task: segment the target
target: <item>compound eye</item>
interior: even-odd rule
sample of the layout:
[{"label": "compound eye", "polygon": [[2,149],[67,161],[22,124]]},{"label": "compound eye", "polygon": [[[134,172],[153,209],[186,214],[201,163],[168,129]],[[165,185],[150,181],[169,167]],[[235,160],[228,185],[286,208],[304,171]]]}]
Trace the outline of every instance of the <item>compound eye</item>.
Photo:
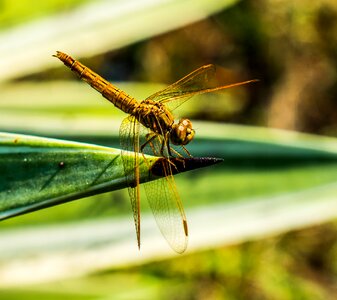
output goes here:
[{"label": "compound eye", "polygon": [[173,125],[170,137],[172,143],[176,145],[185,145],[187,144],[193,139],[195,132],[192,128],[192,122],[188,119],[180,119],[178,123]]}]

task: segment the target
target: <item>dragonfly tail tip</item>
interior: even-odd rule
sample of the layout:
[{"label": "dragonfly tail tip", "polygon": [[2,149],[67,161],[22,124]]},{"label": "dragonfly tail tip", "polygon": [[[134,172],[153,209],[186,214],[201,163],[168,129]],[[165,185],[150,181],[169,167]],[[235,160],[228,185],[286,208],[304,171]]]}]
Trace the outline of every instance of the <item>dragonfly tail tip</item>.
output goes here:
[{"label": "dragonfly tail tip", "polygon": [[56,54],[54,54],[51,56],[58,58],[59,58],[64,54],[60,51],[56,51]]}]

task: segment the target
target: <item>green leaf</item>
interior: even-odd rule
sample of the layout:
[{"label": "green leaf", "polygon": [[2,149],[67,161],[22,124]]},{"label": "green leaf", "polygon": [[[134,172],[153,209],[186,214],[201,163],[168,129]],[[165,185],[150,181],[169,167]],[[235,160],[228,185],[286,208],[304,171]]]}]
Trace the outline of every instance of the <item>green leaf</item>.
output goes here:
[{"label": "green leaf", "polygon": [[[121,154],[119,149],[110,148],[87,144],[21,135],[5,133],[0,133],[0,167],[1,171],[0,182],[0,220],[13,216],[66,202],[83,197],[127,187]],[[146,156],[146,162],[144,156],[139,155],[139,179],[141,183],[163,177],[162,168],[166,160],[158,157]],[[175,173],[194,169],[218,162],[217,159],[205,158],[207,159],[186,159],[184,163],[172,160],[176,167]],[[124,159],[134,160],[134,153],[130,152]]]},{"label": "green leaf", "polygon": [[[0,219],[48,206],[54,205],[94,194],[126,187],[123,165],[120,154],[120,150],[92,145],[21,135],[2,133],[0,137],[0,166],[1,170],[0,185]],[[148,176],[148,168],[144,164],[142,157],[140,162],[141,180],[145,180]],[[151,156],[148,160],[151,166],[157,159]],[[132,152],[129,157],[132,159]]]}]

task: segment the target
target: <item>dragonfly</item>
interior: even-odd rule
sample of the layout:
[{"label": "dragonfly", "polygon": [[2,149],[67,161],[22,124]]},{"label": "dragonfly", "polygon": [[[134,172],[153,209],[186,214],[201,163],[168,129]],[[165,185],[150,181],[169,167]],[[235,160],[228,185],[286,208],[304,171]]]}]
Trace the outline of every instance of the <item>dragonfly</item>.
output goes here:
[{"label": "dragonfly", "polygon": [[[72,57],[58,50],[54,56],[58,58],[82,80],[86,82],[114,105],[128,115],[122,122],[119,131],[122,158],[126,180],[128,184],[128,191],[131,203],[136,231],[138,248],[140,249],[140,196],[139,165],[140,155],[146,153],[166,158],[169,163],[163,164],[163,177],[157,180],[143,183],[149,205],[156,220],[158,227],[172,249],[179,253],[186,251],[188,239],[188,227],[185,212],[172,174],[175,166],[171,158],[176,157],[192,156],[185,146],[193,140],[195,133],[191,121],[187,118],[182,118],[176,122],[172,112],[190,98],[195,95],[218,91],[250,83],[258,80],[251,80],[225,85],[216,85],[216,67],[211,64],[202,66],[171,85],[139,102]],[[125,157],[131,150],[134,154],[134,159],[130,160]],[[176,151],[174,146],[179,147],[182,151]]]}]

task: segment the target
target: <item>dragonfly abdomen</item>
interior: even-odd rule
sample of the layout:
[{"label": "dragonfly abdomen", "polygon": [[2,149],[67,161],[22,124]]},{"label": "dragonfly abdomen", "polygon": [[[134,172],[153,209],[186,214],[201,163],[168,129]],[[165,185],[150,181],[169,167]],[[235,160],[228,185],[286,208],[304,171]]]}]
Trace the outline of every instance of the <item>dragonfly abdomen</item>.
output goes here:
[{"label": "dragonfly abdomen", "polygon": [[84,81],[88,83],[92,87],[102,94],[102,96],[114,104],[116,107],[129,114],[133,112],[138,103],[135,99],[131,97],[127,94],[116,87],[93,71],[78,61],[77,61],[70,56],[64,53],[57,51],[56,57],[58,58],[68,67]]},{"label": "dragonfly abdomen", "polygon": [[110,83],[101,91],[100,91],[103,96],[104,97],[114,104],[116,107],[120,109],[124,112],[128,114],[131,114],[138,105],[138,102],[133,98],[127,94],[123,91],[115,87]]}]

